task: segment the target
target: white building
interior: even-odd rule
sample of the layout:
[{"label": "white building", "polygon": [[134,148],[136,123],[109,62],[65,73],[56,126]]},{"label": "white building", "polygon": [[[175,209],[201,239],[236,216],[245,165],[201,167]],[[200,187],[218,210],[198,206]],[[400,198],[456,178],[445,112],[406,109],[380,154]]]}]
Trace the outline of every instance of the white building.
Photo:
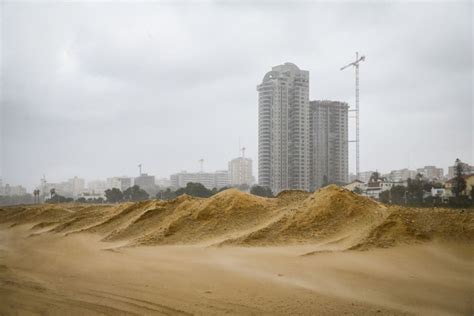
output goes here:
[{"label": "white building", "polygon": [[234,159],[233,159],[228,163],[228,167],[229,181],[231,186],[239,186],[245,184],[251,186],[254,182],[253,172],[252,159],[243,157],[239,157]]},{"label": "white building", "polygon": [[108,189],[117,188],[121,190],[122,192],[132,186],[132,178],[125,176],[121,176],[123,177],[117,177],[107,178],[107,185]]},{"label": "white building", "polygon": [[417,173],[415,170],[410,170],[406,168],[403,169],[395,170],[390,171],[389,178],[392,182],[401,182],[405,181],[409,178],[413,179],[416,177]]},{"label": "white building", "polygon": [[301,70],[294,64],[286,63],[273,67],[264,77],[261,83],[257,86],[258,96],[259,128],[258,181],[260,185],[271,188],[274,194],[286,189],[295,189],[310,190],[310,134],[309,91],[309,71]]},{"label": "white building", "polygon": [[166,188],[171,187],[171,183],[170,179],[166,178],[160,178],[155,180],[155,184],[161,188]]},{"label": "white building", "polygon": [[7,183],[4,187],[2,185],[0,195],[11,196],[21,196],[27,194],[27,189],[20,185],[16,186],[11,186]]},{"label": "white building", "polygon": [[76,176],[75,177],[68,180],[68,188],[72,196],[72,197],[76,197],[80,195],[83,191],[84,193],[85,185],[85,180]]},{"label": "white building", "polygon": [[88,191],[88,192],[93,193],[102,193],[109,188],[107,184],[107,181],[99,180],[92,180],[94,181],[89,181],[87,185]]},{"label": "white building", "polygon": [[205,172],[187,173],[189,172],[184,171],[170,176],[171,186],[174,188],[179,188],[186,187],[187,183],[200,183],[208,189],[218,188],[218,189],[229,185],[229,178],[227,170],[219,171],[213,173]]}]

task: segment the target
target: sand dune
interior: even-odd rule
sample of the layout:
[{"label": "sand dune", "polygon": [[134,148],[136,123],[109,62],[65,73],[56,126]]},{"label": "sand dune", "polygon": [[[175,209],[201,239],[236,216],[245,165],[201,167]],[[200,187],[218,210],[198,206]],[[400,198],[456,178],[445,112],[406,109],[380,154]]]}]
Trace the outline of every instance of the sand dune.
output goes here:
[{"label": "sand dune", "polygon": [[330,186],[311,194],[299,191],[284,191],[276,198],[261,198],[232,189],[226,190],[207,199],[195,198],[185,195],[171,201],[155,200],[115,205],[47,205],[4,208],[0,212],[0,222],[15,225],[34,223],[33,230],[48,227],[43,233],[93,233],[102,236],[104,241],[124,241],[128,246],[185,244],[202,245],[232,245],[243,246],[286,245],[318,243],[331,245],[331,250],[365,249],[436,240],[474,242],[474,213],[448,209],[418,209],[398,207],[389,207],[335,186]]},{"label": "sand dune", "polygon": [[275,198],[262,198],[231,189],[206,199],[181,196],[171,201],[154,200],[112,205],[82,205],[74,204],[19,206],[0,209],[0,314],[111,315],[146,314],[319,314],[330,315],[351,314],[362,315],[389,314],[469,315],[473,313],[474,275],[474,213],[469,210],[389,207],[334,186],[330,186],[312,194],[299,191],[284,191]]}]

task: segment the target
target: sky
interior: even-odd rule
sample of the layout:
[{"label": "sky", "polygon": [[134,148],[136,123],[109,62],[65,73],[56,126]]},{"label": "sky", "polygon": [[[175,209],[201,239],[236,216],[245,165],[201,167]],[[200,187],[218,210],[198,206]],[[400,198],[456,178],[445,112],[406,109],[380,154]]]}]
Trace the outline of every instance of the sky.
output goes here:
[{"label": "sky", "polygon": [[[360,69],[360,132],[361,170],[385,171],[434,165],[446,168],[457,158],[472,164],[474,156],[473,69],[473,6],[471,1],[445,2],[346,2],[274,1],[233,2],[229,1],[129,2],[24,2],[2,1],[0,5],[1,32],[0,131],[0,175],[4,182],[33,189],[44,174],[49,182],[63,181],[76,175],[91,180],[122,175],[137,176],[139,163],[143,164],[143,171],[161,178],[182,170],[199,171],[199,159],[204,159],[204,171],[225,170],[229,160],[239,155],[239,144],[246,147],[246,156],[253,158],[255,173],[257,169],[258,104],[256,87],[273,65],[291,62],[310,72],[310,98],[345,101],[354,108],[354,69],[338,70],[354,60],[356,50],[367,57]],[[350,171],[355,172],[355,148],[350,144]],[[351,125],[350,139],[355,134]]]}]

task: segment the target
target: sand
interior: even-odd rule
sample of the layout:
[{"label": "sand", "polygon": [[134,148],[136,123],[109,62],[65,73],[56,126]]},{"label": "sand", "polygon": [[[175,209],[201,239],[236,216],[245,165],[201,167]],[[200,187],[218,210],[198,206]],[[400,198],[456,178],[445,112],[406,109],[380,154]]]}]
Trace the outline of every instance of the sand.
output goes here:
[{"label": "sand", "polygon": [[256,197],[234,190],[227,190],[207,199],[182,196],[172,201],[149,201],[111,205],[82,205],[72,204],[8,207],[0,210],[0,315],[60,315],[197,314],[204,315],[221,314],[396,315],[400,314],[469,315],[473,314],[474,280],[474,216],[473,212],[448,209],[417,209],[387,206],[331,185],[313,194],[287,191],[272,199]]}]

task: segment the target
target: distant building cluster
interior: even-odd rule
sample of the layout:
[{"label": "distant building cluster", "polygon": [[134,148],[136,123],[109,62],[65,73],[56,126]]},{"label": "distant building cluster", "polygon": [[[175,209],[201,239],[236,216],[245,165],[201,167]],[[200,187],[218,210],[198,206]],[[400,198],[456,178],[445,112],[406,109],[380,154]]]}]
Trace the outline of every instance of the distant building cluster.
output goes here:
[{"label": "distant building cluster", "polygon": [[231,186],[236,187],[246,185],[249,187],[255,182],[253,174],[252,160],[250,158],[238,157],[229,161],[227,170],[220,170],[213,172],[189,172],[183,171],[170,176],[170,186],[173,188],[180,188],[185,187],[189,183],[202,183],[206,188],[211,189],[215,188],[218,189]]},{"label": "distant building cluster", "polygon": [[[444,169],[434,166],[426,166],[412,170],[406,168],[397,170],[393,170],[388,173],[380,174],[378,179],[372,179],[376,171],[366,171],[360,173],[359,179],[356,179],[355,175],[351,175],[351,182],[344,187],[353,191],[358,190],[363,194],[378,200],[381,193],[389,190],[395,186],[407,186],[409,179],[414,179],[420,176],[423,180],[438,184],[439,187],[435,188],[430,191],[431,196],[447,199],[453,195],[452,190],[455,174],[455,166],[448,167],[448,174],[444,174]],[[474,186],[474,167],[466,163],[461,163],[464,176],[466,183],[466,190],[462,193],[466,195],[471,191]]]}]

